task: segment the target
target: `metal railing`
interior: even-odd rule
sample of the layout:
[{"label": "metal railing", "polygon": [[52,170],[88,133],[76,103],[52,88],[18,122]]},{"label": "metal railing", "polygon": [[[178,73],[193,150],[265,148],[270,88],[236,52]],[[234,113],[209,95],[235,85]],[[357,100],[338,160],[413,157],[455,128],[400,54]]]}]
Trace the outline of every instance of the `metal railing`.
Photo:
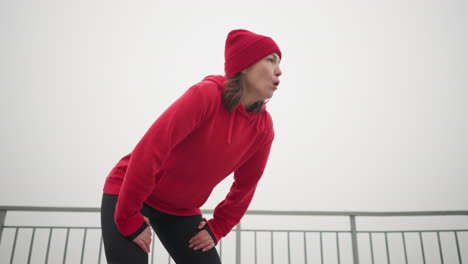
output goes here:
[{"label": "metal railing", "polygon": [[[468,263],[468,211],[387,212],[266,211],[249,210],[244,218],[227,237],[221,240],[217,248],[224,263],[355,263],[427,263]],[[100,208],[32,207],[4,206],[0,208],[0,263],[66,263],[70,261],[84,263],[105,263],[99,224],[61,225],[38,224],[35,218],[31,217],[25,220],[33,220],[34,224],[17,224],[14,219],[9,219],[11,214],[18,212],[31,214],[38,213],[68,213],[81,214],[89,213],[99,216]],[[391,228],[366,230],[358,227],[365,226],[369,219],[392,220],[389,224],[405,224],[407,218],[435,218],[439,226],[444,224],[444,217],[457,217],[463,228],[423,228],[397,229]],[[149,263],[174,263],[154,238]],[[313,224],[310,219],[323,217],[326,222],[333,222],[340,218],[341,227],[337,229],[323,229],[329,224]],[[276,228],[273,219],[286,218],[290,219],[287,228]],[[262,228],[244,228],[256,222],[261,224]],[[252,217],[267,217],[263,220],[252,221]],[[203,210],[203,214],[212,214],[213,210]],[[267,224],[271,224],[274,228],[266,228]],[[5,224],[13,221],[15,224]],[[306,227],[300,228],[301,223]]]}]

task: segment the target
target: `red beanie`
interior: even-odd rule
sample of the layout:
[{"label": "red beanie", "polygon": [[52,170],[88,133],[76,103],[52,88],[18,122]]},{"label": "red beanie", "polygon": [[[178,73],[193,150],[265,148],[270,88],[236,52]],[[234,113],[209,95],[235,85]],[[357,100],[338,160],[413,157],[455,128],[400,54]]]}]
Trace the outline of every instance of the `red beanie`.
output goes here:
[{"label": "red beanie", "polygon": [[241,29],[233,30],[227,35],[225,49],[225,73],[228,78],[232,77],[264,57],[272,53],[277,53],[281,59],[281,51],[275,42],[269,37],[259,35],[249,31]]}]

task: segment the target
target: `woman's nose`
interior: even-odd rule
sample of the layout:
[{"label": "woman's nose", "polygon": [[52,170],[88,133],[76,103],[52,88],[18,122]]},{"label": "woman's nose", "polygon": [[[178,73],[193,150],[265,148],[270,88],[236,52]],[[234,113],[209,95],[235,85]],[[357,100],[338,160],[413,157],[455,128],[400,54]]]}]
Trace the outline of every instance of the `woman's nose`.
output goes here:
[{"label": "woman's nose", "polygon": [[282,72],[280,67],[278,66],[275,72],[275,76],[279,77],[280,76],[282,75]]}]

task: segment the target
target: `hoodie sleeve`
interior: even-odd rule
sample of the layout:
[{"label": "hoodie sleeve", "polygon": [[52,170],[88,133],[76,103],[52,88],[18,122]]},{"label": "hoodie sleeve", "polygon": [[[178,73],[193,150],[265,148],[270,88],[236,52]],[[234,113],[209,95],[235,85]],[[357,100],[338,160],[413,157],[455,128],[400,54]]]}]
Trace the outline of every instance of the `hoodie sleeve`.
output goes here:
[{"label": "hoodie sleeve", "polygon": [[212,112],[219,95],[216,89],[209,89],[212,87],[207,87],[195,85],[190,88],[178,99],[156,120],[138,143],[132,152],[131,156],[118,198],[114,219],[120,233],[127,238],[131,238],[144,224],[143,215],[140,213],[143,203],[152,192],[155,180],[154,177],[161,169],[161,165],[173,148],[195,129],[205,117],[207,113]]},{"label": "hoodie sleeve", "polygon": [[224,200],[216,206],[212,218],[207,223],[216,238],[215,244],[223,237],[227,235],[231,230],[238,223],[245,213],[254,195],[258,183],[263,173],[266,166],[274,136],[273,128],[272,128],[263,145],[250,159],[234,172],[234,181],[229,192]]}]

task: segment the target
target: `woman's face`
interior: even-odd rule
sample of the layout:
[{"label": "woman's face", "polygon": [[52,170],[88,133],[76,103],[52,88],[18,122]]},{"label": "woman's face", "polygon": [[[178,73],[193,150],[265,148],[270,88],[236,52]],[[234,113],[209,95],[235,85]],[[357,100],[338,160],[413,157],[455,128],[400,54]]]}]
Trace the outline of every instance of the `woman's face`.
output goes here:
[{"label": "woman's face", "polygon": [[279,84],[279,77],[282,73],[279,65],[280,61],[278,54],[273,53],[263,58],[243,71],[244,75],[244,84],[246,88],[245,93],[248,103],[252,103],[265,100],[271,98],[273,94],[277,89]]}]

